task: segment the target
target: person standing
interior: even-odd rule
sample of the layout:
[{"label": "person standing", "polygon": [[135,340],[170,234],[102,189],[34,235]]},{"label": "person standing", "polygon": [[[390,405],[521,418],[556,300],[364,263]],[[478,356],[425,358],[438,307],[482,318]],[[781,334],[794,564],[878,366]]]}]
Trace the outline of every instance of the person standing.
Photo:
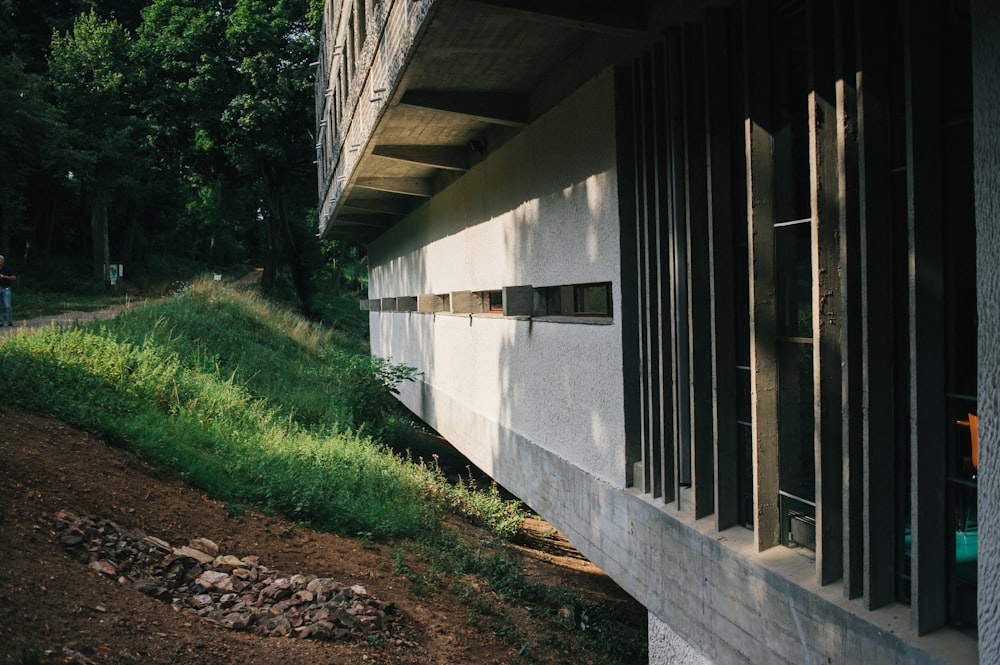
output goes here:
[{"label": "person standing", "polygon": [[[5,316],[6,325],[12,327],[13,323],[11,296],[11,282],[16,281],[17,277],[13,272],[6,264],[4,255],[0,255],[0,295],[2,299],[3,308],[2,312]],[[0,320],[0,326],[4,322]]]}]

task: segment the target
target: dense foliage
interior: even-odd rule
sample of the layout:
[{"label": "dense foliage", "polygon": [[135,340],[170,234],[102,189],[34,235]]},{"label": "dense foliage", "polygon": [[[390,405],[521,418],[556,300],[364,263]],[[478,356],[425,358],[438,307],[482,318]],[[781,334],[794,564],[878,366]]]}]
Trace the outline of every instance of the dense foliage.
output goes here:
[{"label": "dense foliage", "polygon": [[0,250],[19,273],[41,275],[61,260],[85,259],[68,285],[108,282],[108,264],[125,264],[127,277],[137,280],[170,262],[200,267],[199,272],[246,263],[264,267],[262,285],[267,292],[286,290],[305,314],[315,313],[314,295],[324,273],[336,275],[335,292],[353,277],[342,263],[361,257],[356,247],[320,242],[316,237],[316,199],[313,77],[322,0],[64,0],[40,3],[35,0],[0,0],[0,201]]}]

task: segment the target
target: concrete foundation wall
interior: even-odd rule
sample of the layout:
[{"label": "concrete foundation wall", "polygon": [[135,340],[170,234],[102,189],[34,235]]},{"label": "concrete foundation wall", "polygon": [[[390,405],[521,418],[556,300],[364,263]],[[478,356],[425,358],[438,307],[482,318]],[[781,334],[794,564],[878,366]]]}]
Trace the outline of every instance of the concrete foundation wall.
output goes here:
[{"label": "concrete foundation wall", "polygon": [[[875,611],[864,611],[861,600],[844,600],[840,584],[816,588],[813,562],[781,546],[762,553],[754,553],[752,533],[738,526],[721,533],[714,530],[711,517],[696,521],[668,506],[605,481],[479,414],[467,411],[454,397],[425,387],[420,397],[428,413],[442,415],[442,421],[429,421],[462,451],[469,451],[477,464],[475,441],[487,436],[494,438],[496,459],[516,462],[496,465],[492,472],[499,483],[515,492],[568,537],[571,542],[670,629],[651,624],[650,665],[709,662],[719,664],[840,664],[877,663],[883,665],[977,663],[975,643],[952,630],[942,630],[919,639],[910,632],[908,609],[894,605]],[[692,661],[670,660],[680,654]]]},{"label": "concrete foundation wall", "polygon": [[653,613],[648,614],[648,646],[649,664],[654,665],[712,665],[712,661],[692,646]]}]

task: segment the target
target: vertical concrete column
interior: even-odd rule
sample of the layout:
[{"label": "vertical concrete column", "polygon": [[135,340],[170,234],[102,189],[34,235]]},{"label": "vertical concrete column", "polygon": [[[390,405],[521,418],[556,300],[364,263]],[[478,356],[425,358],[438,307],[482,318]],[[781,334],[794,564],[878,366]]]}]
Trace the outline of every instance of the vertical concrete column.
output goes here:
[{"label": "vertical concrete column", "polygon": [[908,224],[909,238],[909,278],[911,526],[912,537],[911,558],[911,627],[918,636],[940,628],[946,623],[947,590],[944,572],[947,553],[944,535],[947,531],[945,498],[946,434],[944,401],[945,377],[944,281],[943,277],[942,222],[945,217],[943,194],[942,95],[942,38],[938,4],[932,0],[918,0],[904,9],[904,37]]},{"label": "vertical concrete column", "polygon": [[684,130],[687,142],[686,159],[686,198],[687,202],[686,219],[688,246],[688,305],[686,314],[690,336],[688,353],[690,394],[691,477],[694,490],[694,514],[697,519],[714,513],[715,460],[714,455],[715,423],[713,396],[713,344],[711,272],[712,267],[708,177],[706,86],[704,27],[692,24],[684,29],[684,87],[685,107]]},{"label": "vertical concrete column", "polygon": [[840,219],[841,210],[839,172],[843,152],[838,142],[838,120],[834,39],[829,27],[835,23],[833,5],[818,1],[810,7],[811,91],[809,95],[810,189],[812,217],[813,350],[814,388],[816,507],[817,530],[816,547],[817,581],[825,585],[842,578],[843,569],[842,400],[841,348]]},{"label": "vertical concrete column", "polygon": [[[863,413],[862,431],[863,465],[863,526],[862,590],[866,609],[876,609],[894,601],[895,534],[899,528],[893,510],[872,509],[873,506],[892,506],[896,497],[895,474],[884,472],[894,466],[894,428],[893,409],[885,407],[885,396],[893,394],[894,307],[886,302],[886,284],[892,284],[892,200],[889,94],[890,86],[890,57],[887,38],[891,25],[890,8],[886,3],[859,3],[858,8],[858,62],[856,79],[858,95],[859,204],[861,279],[860,292]],[[889,291],[890,298],[902,297]]]},{"label": "vertical concrete column", "polygon": [[841,410],[844,518],[842,528],[843,550],[843,590],[845,598],[855,598],[863,594],[864,548],[863,418],[864,414],[861,287],[862,279],[862,243],[859,205],[858,120],[856,23],[853,3],[839,3],[834,7],[837,38],[836,72],[838,168],[838,197],[840,201],[840,286],[841,290],[840,337],[842,396]]},{"label": "vertical concrete column", "polygon": [[1000,4],[987,0],[974,0],[972,21],[974,126],[975,202],[977,237],[978,350],[978,393],[980,456],[979,479],[979,568],[978,579],[979,655],[981,663],[1000,662],[1000,529],[1000,480],[996,441],[1000,428],[1000,337],[996,334],[1000,321],[1000,230],[1000,75]]},{"label": "vertical concrete column", "polygon": [[729,67],[732,58],[726,12],[720,8],[707,11],[705,46],[706,68],[710,197],[709,210],[711,264],[713,364],[714,371],[713,404],[716,423],[714,442],[715,474],[715,510],[716,528],[720,531],[738,523],[739,497],[737,411],[733,378],[736,364],[736,329],[735,314],[733,226],[745,227],[745,216],[733,193],[733,183],[740,171],[732,159],[734,141],[742,145],[742,136],[735,134],[732,106],[736,102],[730,94],[731,81]]},{"label": "vertical concrete column", "polygon": [[768,3],[760,0],[746,0],[744,7],[745,25],[747,122],[746,131],[750,267],[751,331],[751,387],[754,482],[754,534],[758,551],[780,544],[778,432],[777,360],[773,342],[776,332],[776,315],[774,224],[775,219],[773,155],[774,151],[772,93],[770,70],[771,20]]}]

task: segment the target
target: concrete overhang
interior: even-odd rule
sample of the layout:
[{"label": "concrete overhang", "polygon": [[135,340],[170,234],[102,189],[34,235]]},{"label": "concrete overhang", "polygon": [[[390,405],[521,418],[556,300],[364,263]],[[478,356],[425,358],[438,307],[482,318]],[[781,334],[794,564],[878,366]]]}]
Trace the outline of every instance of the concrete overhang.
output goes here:
[{"label": "concrete overhang", "polygon": [[[320,234],[328,238],[372,239],[461,176],[593,75],[613,64],[624,62],[672,25],[703,11],[707,1],[680,2],[581,0],[399,0],[380,4],[386,12],[381,25],[369,27],[374,45],[364,62],[358,62],[351,83],[343,89],[355,92],[340,102],[346,107],[337,128],[332,168],[321,193]],[[320,107],[332,103],[329,91],[319,91]],[[411,32],[400,38],[400,25]]]}]

